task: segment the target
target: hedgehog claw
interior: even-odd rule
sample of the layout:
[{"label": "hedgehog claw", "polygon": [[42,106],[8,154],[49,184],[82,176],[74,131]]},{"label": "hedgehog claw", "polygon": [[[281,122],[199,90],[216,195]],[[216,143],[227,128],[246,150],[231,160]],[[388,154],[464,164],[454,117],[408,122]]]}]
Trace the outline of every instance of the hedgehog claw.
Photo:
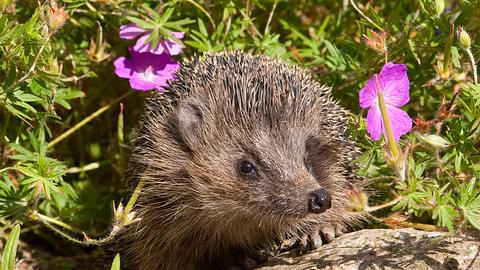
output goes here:
[{"label": "hedgehog claw", "polygon": [[283,241],[280,247],[281,251],[291,250],[291,251],[299,254],[303,254],[313,250],[317,249],[323,245],[331,242],[337,237],[343,234],[344,229],[340,226],[336,225],[329,226],[315,227],[310,234],[305,235],[300,238],[294,238]]},{"label": "hedgehog claw", "polygon": [[336,226],[325,226],[327,227],[322,227],[320,230],[320,232],[324,237],[326,241],[326,243],[328,243],[332,242],[335,238],[336,236],[335,231],[335,227],[338,227]]}]

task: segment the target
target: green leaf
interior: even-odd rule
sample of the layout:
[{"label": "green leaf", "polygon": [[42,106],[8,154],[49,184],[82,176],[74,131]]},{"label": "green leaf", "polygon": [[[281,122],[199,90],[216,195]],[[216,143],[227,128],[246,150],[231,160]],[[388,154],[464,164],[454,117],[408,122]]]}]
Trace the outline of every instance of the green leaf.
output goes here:
[{"label": "green leaf", "polygon": [[208,37],[208,32],[203,21],[204,20],[199,19],[197,20],[199,29],[201,34],[205,37]]},{"label": "green leaf", "polygon": [[4,270],[14,270],[16,251],[17,253],[17,248],[20,232],[20,226],[18,223],[12,230],[9,235],[5,247],[2,257],[1,269]]},{"label": "green leaf", "polygon": [[116,256],[115,256],[111,266],[111,270],[120,270],[120,254],[118,253],[117,252]]},{"label": "green leaf", "polygon": [[155,28],[156,24],[155,22],[150,19],[145,20],[130,16],[126,16],[125,18],[130,21],[136,24],[136,26],[145,29],[150,30]]},{"label": "green leaf", "polygon": [[16,67],[14,63],[12,61],[9,66],[7,78],[6,79],[3,86],[5,89],[12,85],[16,77]]},{"label": "green leaf", "polygon": [[440,205],[436,207],[435,207],[432,214],[432,218],[434,219],[438,219],[438,220],[437,224],[441,226],[446,227],[451,231],[453,230],[453,221],[454,219],[457,215],[455,211],[452,206],[448,205]]}]

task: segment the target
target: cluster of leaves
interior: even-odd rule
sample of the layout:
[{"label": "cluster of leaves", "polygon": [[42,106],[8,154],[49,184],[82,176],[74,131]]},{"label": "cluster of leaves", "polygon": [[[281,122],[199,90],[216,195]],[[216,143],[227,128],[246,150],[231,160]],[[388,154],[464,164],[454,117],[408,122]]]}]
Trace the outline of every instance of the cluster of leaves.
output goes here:
[{"label": "cluster of leaves", "polygon": [[[377,215],[403,214],[404,218],[453,230],[472,226],[480,230],[479,136],[480,132],[480,84],[474,84],[470,60],[457,39],[450,34],[451,24],[462,25],[471,34],[473,55],[479,55],[480,10],[477,1],[317,1],[261,1],[257,0],[181,1],[66,0],[62,2],[25,0],[21,4],[6,0],[0,2],[0,173],[0,224],[5,229],[22,222],[22,228],[32,228],[37,237],[49,238],[35,226],[39,221],[76,232],[86,231],[91,235],[101,235],[111,222],[111,200],[120,200],[125,186],[122,181],[126,160],[125,144],[133,137],[133,128],[142,109],[142,100],[150,94],[132,92],[125,81],[113,75],[112,61],[117,57],[126,54],[127,43],[120,40],[118,34],[119,25],[131,22],[152,31],[150,42],[157,43],[160,39],[171,37],[170,31],[185,31],[183,58],[207,51],[244,50],[282,58],[310,69],[320,82],[333,86],[334,94],[343,106],[352,111],[352,136],[363,149],[358,173],[368,178],[371,203],[381,203],[391,200],[399,200],[394,207]],[[417,121],[416,130],[399,142],[406,153],[405,181],[398,182],[385,157],[384,142],[369,140],[358,102],[358,92],[371,75],[378,72],[384,61],[383,56],[368,48],[362,38],[370,29],[386,32],[390,61],[408,65],[412,99],[406,109]],[[53,28],[50,21],[63,6],[69,15],[61,29]],[[432,133],[445,141],[441,147],[428,139]],[[121,99],[125,106],[117,106]],[[394,226],[403,226],[401,221]]]}]

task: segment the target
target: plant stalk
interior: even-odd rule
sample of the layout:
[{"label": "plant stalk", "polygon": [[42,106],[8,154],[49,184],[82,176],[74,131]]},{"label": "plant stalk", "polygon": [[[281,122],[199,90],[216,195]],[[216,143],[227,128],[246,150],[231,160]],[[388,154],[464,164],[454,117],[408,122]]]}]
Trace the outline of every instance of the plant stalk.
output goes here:
[{"label": "plant stalk", "polygon": [[58,143],[75,132],[86,124],[94,119],[106,111],[121,100],[131,94],[134,91],[130,91],[128,92],[127,92],[110,103],[109,104],[102,107],[81,121],[74,126],[63,133],[57,137],[53,140],[49,142],[47,147],[50,148]]},{"label": "plant stalk", "polygon": [[466,51],[469,57],[471,62],[472,68],[474,79],[474,83],[477,84],[478,84],[477,70],[477,66],[473,55],[471,51],[471,49],[466,49]]},{"label": "plant stalk", "polygon": [[391,125],[390,118],[389,118],[384,98],[383,93],[383,91],[380,86],[379,80],[377,75],[375,75],[375,79],[376,85],[378,92],[378,99],[382,117],[387,135],[387,140],[389,144],[390,148],[395,159],[398,159],[399,155],[399,150],[398,152],[397,146],[395,142]]}]

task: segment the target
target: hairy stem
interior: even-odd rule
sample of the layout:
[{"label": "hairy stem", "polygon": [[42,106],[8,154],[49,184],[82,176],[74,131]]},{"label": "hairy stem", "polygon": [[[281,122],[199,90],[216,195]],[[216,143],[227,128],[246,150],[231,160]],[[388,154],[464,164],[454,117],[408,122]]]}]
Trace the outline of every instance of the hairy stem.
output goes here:
[{"label": "hairy stem", "polygon": [[473,55],[471,51],[471,49],[466,49],[466,51],[469,57],[471,62],[472,68],[474,79],[474,83],[476,84],[478,83],[477,72],[477,68],[475,60]]},{"label": "hairy stem", "polygon": [[379,80],[377,75],[375,75],[375,79],[376,85],[378,92],[378,99],[382,117],[386,132],[388,142],[393,155],[396,160],[399,156],[399,152],[396,144],[394,138],[390,120],[387,110],[383,94],[383,91],[380,86]]}]

